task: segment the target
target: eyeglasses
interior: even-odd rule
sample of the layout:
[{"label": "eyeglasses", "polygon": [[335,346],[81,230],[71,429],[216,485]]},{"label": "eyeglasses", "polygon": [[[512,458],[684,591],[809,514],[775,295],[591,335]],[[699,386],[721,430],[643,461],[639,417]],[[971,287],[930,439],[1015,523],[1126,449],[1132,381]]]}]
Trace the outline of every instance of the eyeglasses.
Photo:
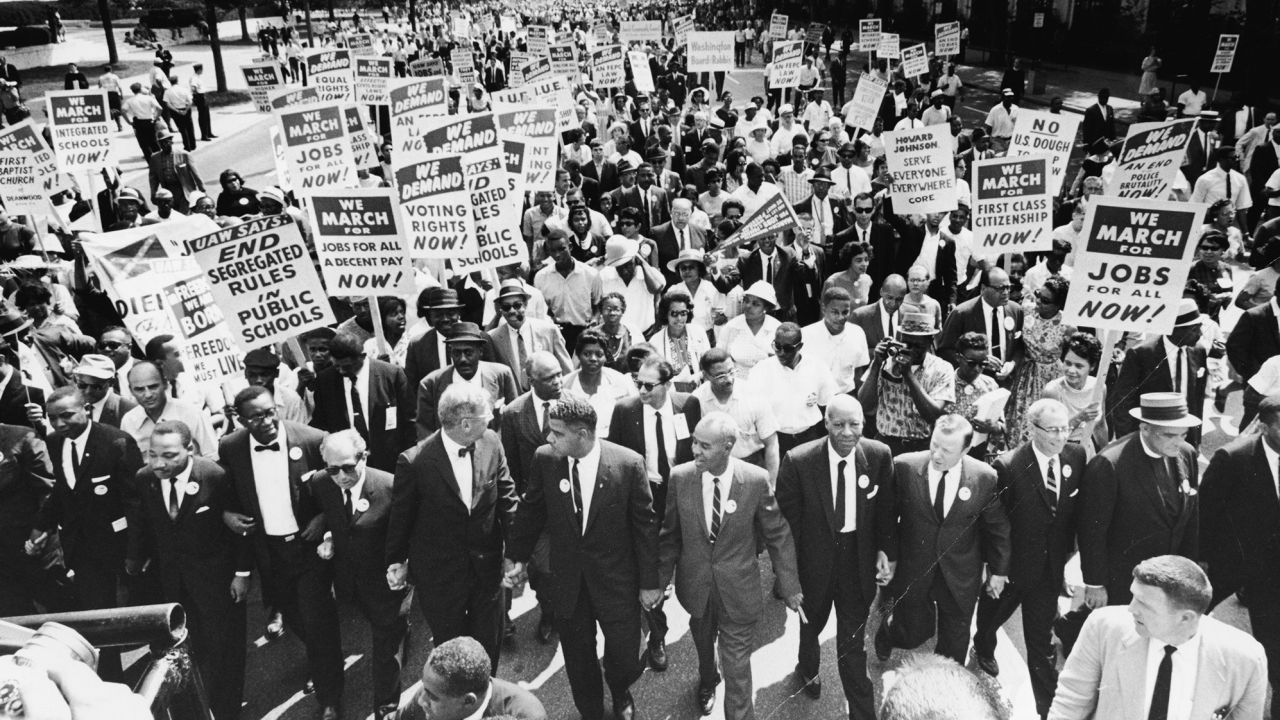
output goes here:
[{"label": "eyeglasses", "polygon": [[619,220],[617,224],[620,226],[635,226],[639,224],[634,221],[629,220]]},{"label": "eyeglasses", "polygon": [[1054,304],[1056,301],[1054,297],[1037,294],[1035,298],[1037,302],[1048,304]]},{"label": "eyeglasses", "polygon": [[99,344],[103,350],[107,350],[107,351],[119,349],[124,347],[127,345],[125,343],[117,342],[103,342]]},{"label": "eyeglasses", "polygon": [[525,302],[515,302],[511,303],[503,303],[499,306],[501,311],[506,312],[523,309],[525,306]]},{"label": "eyeglasses", "polygon": [[874,207],[855,207],[854,212],[858,214],[870,214],[874,212]]},{"label": "eyeglasses", "polygon": [[672,318],[684,318],[689,317],[690,313],[688,310],[673,310],[668,312],[668,316]]},{"label": "eyeglasses", "polygon": [[986,287],[995,291],[998,293],[1008,293],[1011,289],[1011,285],[1006,284],[999,286],[991,285],[987,285]]},{"label": "eyeglasses", "polygon": [[731,371],[710,376],[708,380],[715,381],[723,381],[735,377],[735,373]]},{"label": "eyeglasses", "polygon": [[254,415],[241,415],[240,418],[246,424],[255,424],[262,423],[275,418],[277,414],[276,410],[273,408]]},{"label": "eyeglasses", "polygon": [[1046,427],[1042,426],[1037,423],[1033,423],[1034,427],[1042,431],[1052,435],[1066,435],[1070,434],[1071,430],[1069,427]]},{"label": "eyeglasses", "polygon": [[328,466],[324,469],[328,475],[333,476],[337,475],[340,473],[347,475],[355,475],[359,466],[359,462],[355,463],[332,466]]},{"label": "eyeglasses", "polygon": [[662,385],[666,384],[666,381],[652,382],[646,382],[638,379],[634,379],[634,383],[637,388],[646,392],[650,392]]},{"label": "eyeglasses", "polygon": [[779,353],[784,353],[789,354],[797,352],[803,344],[801,343],[787,344],[782,344],[775,342],[773,344],[774,349]]}]

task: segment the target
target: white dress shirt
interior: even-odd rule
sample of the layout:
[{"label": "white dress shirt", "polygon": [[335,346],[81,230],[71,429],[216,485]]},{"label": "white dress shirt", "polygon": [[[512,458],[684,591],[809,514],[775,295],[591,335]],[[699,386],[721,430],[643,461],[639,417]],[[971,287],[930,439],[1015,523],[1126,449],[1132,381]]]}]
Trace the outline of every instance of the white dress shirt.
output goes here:
[{"label": "white dress shirt", "polygon": [[473,494],[474,477],[473,460],[473,453],[466,453],[460,452],[464,447],[453,440],[447,433],[442,431],[440,435],[447,456],[459,489],[460,496],[470,513]]},{"label": "white dress shirt", "polygon": [[162,503],[167,510],[169,506],[170,491],[171,485],[176,491],[176,497],[178,509],[180,511],[185,497],[189,479],[195,463],[189,458],[186,467],[172,479],[161,479]]},{"label": "white dress shirt", "polygon": [[802,328],[802,338],[804,345],[804,353],[826,365],[835,379],[838,393],[847,393],[854,388],[856,381],[856,370],[870,364],[870,355],[865,332],[860,326],[846,322],[840,334],[831,334],[824,321],[820,320]]},{"label": "white dress shirt", "polygon": [[663,435],[669,468],[674,467],[676,440],[674,412],[669,392],[662,408],[655,409],[647,404],[641,403],[641,410],[643,419],[645,443],[645,459],[650,481],[659,483],[664,480],[658,472],[658,457],[657,453],[658,443],[656,432],[656,415],[662,414]]},{"label": "white dress shirt", "polygon": [[1280,497],[1280,475],[1277,474],[1280,472],[1280,454],[1276,451],[1264,440],[1262,443],[1265,457],[1271,474],[1271,478],[1276,488],[1278,497]]},{"label": "white dress shirt", "polygon": [[[987,331],[989,342],[995,344],[994,340],[998,338],[998,352],[992,352],[993,356],[1003,362],[1008,356],[1007,342],[1010,335],[1005,332],[1006,316],[1006,310],[1004,306],[994,307],[990,305],[984,299],[979,301],[983,316],[983,321]],[[992,313],[995,309],[999,327],[992,328]]]},{"label": "white dress shirt", "polygon": [[872,188],[870,179],[865,170],[855,164],[847,168],[840,164],[830,172],[836,186],[849,192],[849,197],[852,198],[863,192],[871,193]]},{"label": "white dress shirt", "polygon": [[709,532],[713,525],[713,501],[714,487],[713,478],[719,478],[721,519],[722,527],[725,516],[725,504],[728,500],[734,472],[734,460],[730,457],[725,471],[718,475],[714,475],[708,472],[703,472],[701,486],[703,501],[705,528]]},{"label": "white dress shirt", "polygon": [[278,450],[258,450],[260,443],[253,437],[249,436],[249,452],[256,491],[262,516],[261,520],[264,533],[269,536],[287,536],[299,532],[299,526],[293,511],[288,468],[288,447],[283,427],[277,424],[277,436]]},{"label": "white dress shirt", "polygon": [[832,503],[834,509],[839,490],[839,462],[847,462],[844,472],[845,488],[845,510],[843,518],[835,518],[840,528],[838,532],[852,532],[856,530],[857,482],[857,470],[855,464],[855,458],[856,452],[852,452],[846,457],[841,457],[828,441],[826,445],[828,450],[829,475],[831,480]]},{"label": "white dress shirt", "polygon": [[[949,513],[954,503],[960,486],[962,460],[946,470],[946,482],[943,492],[944,519]],[[938,484],[942,479],[943,471],[936,470],[930,462],[928,469],[929,500],[931,507],[937,492]]]},{"label": "white dress shirt", "polygon": [[[1166,335],[1162,340],[1169,370],[1170,382],[1176,392],[1185,394],[1191,380],[1191,368],[1189,360],[1190,348],[1180,347],[1173,344]],[[1182,376],[1180,385],[1178,385],[1178,378],[1179,350],[1181,350]]]},{"label": "white dress shirt", "polygon": [[[1173,653],[1171,679],[1169,694],[1168,720],[1188,720],[1194,697],[1195,683],[1198,670],[1198,655],[1202,637],[1198,633],[1190,639],[1177,646],[1177,651]],[[1145,695],[1143,718],[1149,714],[1151,702],[1159,666],[1165,654],[1164,648],[1167,643],[1153,638],[1148,638]]]},{"label": "white dress shirt", "polygon": [[72,447],[75,447],[79,460],[83,465],[85,445],[90,427],[86,426],[85,430],[78,436],[63,443],[62,461],[64,474],[69,487],[74,490],[78,479],[73,469],[72,454]]},{"label": "white dress shirt", "polygon": [[877,302],[882,330],[884,337],[891,338],[895,338],[898,325],[898,312],[889,313],[882,302]]},{"label": "white dress shirt", "polygon": [[[357,394],[360,400],[360,409],[368,430],[371,431],[369,409],[369,363],[366,359],[362,364],[354,381]],[[354,409],[351,407],[350,398],[353,380],[343,374],[344,401],[348,412],[348,418],[351,428],[356,428]]]},{"label": "white dress shirt", "polygon": [[928,272],[930,277],[937,277],[937,261],[938,251],[942,246],[943,242],[940,232],[932,233],[925,226],[923,239],[920,253],[913,264],[923,266]]},{"label": "white dress shirt", "polygon": [[[599,442],[593,444],[592,448],[586,456],[576,459],[579,477],[580,490],[582,494],[581,501],[583,510],[581,531],[585,532],[598,475],[601,456]],[[568,476],[571,480],[574,458],[568,458],[570,470]]]},{"label": "white dress shirt", "polygon": [[352,517],[358,512],[356,506],[362,496],[363,490],[365,483],[367,472],[367,467],[364,473],[362,472],[359,479],[353,487],[345,491],[339,488],[340,492],[351,495]]}]

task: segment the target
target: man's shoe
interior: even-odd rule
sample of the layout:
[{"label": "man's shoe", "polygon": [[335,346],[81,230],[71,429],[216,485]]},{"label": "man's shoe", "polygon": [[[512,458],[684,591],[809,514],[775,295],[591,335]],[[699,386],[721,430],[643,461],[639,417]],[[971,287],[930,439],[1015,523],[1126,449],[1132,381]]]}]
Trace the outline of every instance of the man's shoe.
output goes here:
[{"label": "man's shoe", "polygon": [[1226,386],[1215,389],[1213,406],[1218,413],[1225,413],[1227,398],[1228,400],[1229,390]]},{"label": "man's shoe", "polygon": [[553,617],[549,612],[545,611],[541,614],[536,630],[537,640],[542,644],[549,643],[554,632],[554,622]]},{"label": "man's shoe", "polygon": [[504,634],[503,636],[504,642],[513,643],[516,636],[516,625],[508,616],[505,620],[504,629]]},{"label": "man's shoe", "polygon": [[625,695],[619,700],[615,699],[613,703],[613,709],[614,715],[617,720],[634,720],[636,713],[635,703],[631,693],[628,690]]},{"label": "man's shoe", "polygon": [[973,655],[975,661],[978,668],[991,677],[997,677],[999,673],[999,666],[994,656],[986,656],[974,650]]},{"label": "man's shoe", "polygon": [[269,640],[273,640],[277,639],[283,635],[285,631],[284,621],[281,613],[275,612],[269,619],[265,627],[265,637]]},{"label": "man's shoe", "polygon": [[339,720],[340,716],[340,709],[336,706],[325,706],[321,708],[319,716],[322,720]]},{"label": "man's shoe", "polygon": [[316,692],[315,686],[313,680],[308,679],[304,685],[303,694],[306,695],[312,695]]},{"label": "man's shoe", "polygon": [[659,640],[656,642],[650,642],[648,647],[649,663],[650,668],[659,672],[667,670],[668,666],[668,662],[664,640]]},{"label": "man's shoe", "polygon": [[880,626],[874,638],[874,647],[877,658],[882,662],[887,662],[891,655],[893,646],[888,630],[888,620],[886,619]]},{"label": "man's shoe", "polygon": [[814,699],[820,698],[822,689],[821,679],[817,677],[807,678],[798,665],[794,671],[797,678],[800,683],[805,694]]},{"label": "man's shoe", "polygon": [[388,705],[384,705],[377,708],[375,716],[376,720],[386,720],[389,718],[394,718],[398,709],[396,705],[392,704]]},{"label": "man's shoe", "polygon": [[700,712],[702,716],[708,716],[712,714],[715,706],[716,687],[719,683],[718,678],[715,684],[708,686],[699,686],[698,691],[698,703]]}]

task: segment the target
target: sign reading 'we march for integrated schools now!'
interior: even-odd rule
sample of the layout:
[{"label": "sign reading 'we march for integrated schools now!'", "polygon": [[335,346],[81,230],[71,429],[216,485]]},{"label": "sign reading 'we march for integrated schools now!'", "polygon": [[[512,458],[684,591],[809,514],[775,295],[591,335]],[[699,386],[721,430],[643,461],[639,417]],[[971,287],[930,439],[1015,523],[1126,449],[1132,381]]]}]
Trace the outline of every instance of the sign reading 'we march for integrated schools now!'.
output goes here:
[{"label": "sign reading 'we march for integrated schools now!'", "polygon": [[61,171],[70,174],[91,173],[116,164],[113,151],[114,124],[111,119],[106,91],[78,91],[51,92],[46,94],[48,125],[51,135],[53,149]]}]

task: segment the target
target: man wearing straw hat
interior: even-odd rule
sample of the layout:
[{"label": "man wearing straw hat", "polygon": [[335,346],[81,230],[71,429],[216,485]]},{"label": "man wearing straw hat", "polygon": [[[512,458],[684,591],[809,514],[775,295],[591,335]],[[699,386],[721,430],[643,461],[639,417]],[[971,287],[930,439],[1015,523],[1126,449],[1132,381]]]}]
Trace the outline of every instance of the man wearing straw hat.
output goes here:
[{"label": "man wearing straw hat", "polygon": [[889,446],[894,455],[928,449],[934,421],[947,411],[947,407],[955,402],[954,372],[950,365],[932,352],[933,341],[938,332],[937,319],[932,313],[899,313],[896,338],[884,338],[875,346],[870,368],[857,396],[867,413],[874,413],[879,440]]},{"label": "man wearing straw hat", "polygon": [[1197,452],[1185,439],[1190,429],[1200,427],[1200,419],[1188,413],[1186,398],[1181,393],[1153,392],[1141,395],[1140,405],[1128,412],[1139,423],[1137,431],[1101,450],[1088,464],[1082,485],[1078,541],[1086,590],[1085,603],[1092,608],[1129,602],[1132,597],[1129,587],[1134,567],[1143,560],[1165,554],[1177,554],[1198,559]]}]

